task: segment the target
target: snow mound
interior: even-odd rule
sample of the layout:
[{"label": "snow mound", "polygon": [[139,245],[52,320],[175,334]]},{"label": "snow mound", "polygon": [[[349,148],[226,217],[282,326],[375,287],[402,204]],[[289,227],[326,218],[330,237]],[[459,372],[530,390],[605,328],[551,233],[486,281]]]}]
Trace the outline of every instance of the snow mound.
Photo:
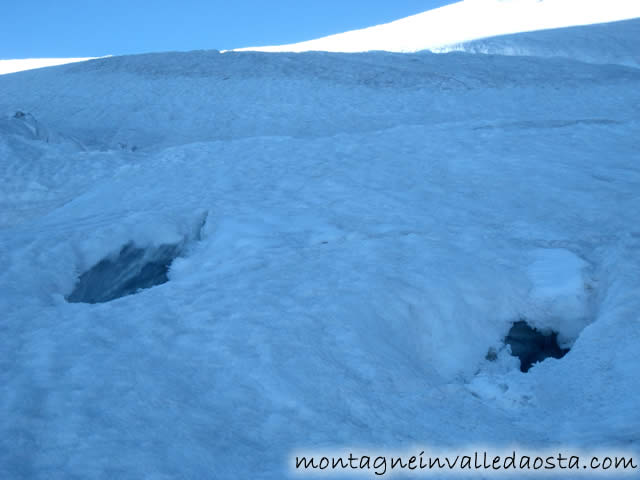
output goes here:
[{"label": "snow mound", "polygon": [[76,150],[84,148],[79,142],[45,126],[40,122],[30,113],[18,110],[13,115],[0,117],[0,135],[7,136],[12,136],[26,142],[35,140],[46,143],[57,144],[59,145],[64,144],[71,150]]},{"label": "snow mound", "polygon": [[528,268],[528,274],[532,283],[531,298],[538,313],[532,326],[544,329],[552,329],[559,332],[559,339],[560,345],[571,344],[592,318],[591,303],[589,299],[589,290],[592,289],[586,276],[587,263],[572,252],[565,249],[537,249],[532,254],[532,261]]}]

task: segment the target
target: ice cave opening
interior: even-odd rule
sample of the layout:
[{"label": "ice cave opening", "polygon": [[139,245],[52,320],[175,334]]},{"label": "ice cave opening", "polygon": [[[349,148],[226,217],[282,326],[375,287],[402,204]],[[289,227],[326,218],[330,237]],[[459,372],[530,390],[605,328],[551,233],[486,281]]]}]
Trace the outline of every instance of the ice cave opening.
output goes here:
[{"label": "ice cave opening", "polygon": [[536,363],[551,357],[552,358],[560,359],[568,353],[570,349],[561,347],[558,343],[558,333],[554,331],[540,331],[532,327],[525,320],[521,320],[514,323],[507,335],[504,343],[510,346],[512,355],[520,358],[520,371],[527,372]]},{"label": "ice cave opening", "polygon": [[181,245],[167,244],[155,247],[139,248],[132,243],[128,243],[120,249],[118,254],[103,259],[80,276],[73,291],[66,298],[69,303],[103,303],[138,292],[167,282],[169,269],[173,260],[179,256],[181,251]]}]

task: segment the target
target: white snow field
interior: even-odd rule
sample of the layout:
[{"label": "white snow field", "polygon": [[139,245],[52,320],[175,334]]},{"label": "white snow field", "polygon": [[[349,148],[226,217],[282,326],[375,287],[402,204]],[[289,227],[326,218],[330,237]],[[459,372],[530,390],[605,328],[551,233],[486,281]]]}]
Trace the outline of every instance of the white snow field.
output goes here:
[{"label": "white snow field", "polygon": [[0,75],[41,68],[66,64],[80,62],[92,59],[91,56],[87,58],[40,58],[18,59],[0,59]]},{"label": "white snow field", "polygon": [[[640,68],[555,58],[469,54],[320,53],[282,54],[203,51],[116,57],[1,76],[0,90],[0,479],[279,479],[291,477],[293,451],[404,451],[415,446],[456,452],[473,447],[633,452],[640,461]],[[567,356],[546,359],[524,374],[503,339],[520,319],[541,331],[556,331]],[[565,471],[544,478],[575,478]],[[626,45],[640,45],[637,35]]]},{"label": "white snow field", "polygon": [[243,48],[239,50],[274,52],[302,52],[306,51],[355,52],[375,51],[414,52],[438,49],[452,45],[496,36],[526,32],[620,21],[640,17],[640,2],[636,0],[464,0],[384,24],[287,45],[252,47]]}]

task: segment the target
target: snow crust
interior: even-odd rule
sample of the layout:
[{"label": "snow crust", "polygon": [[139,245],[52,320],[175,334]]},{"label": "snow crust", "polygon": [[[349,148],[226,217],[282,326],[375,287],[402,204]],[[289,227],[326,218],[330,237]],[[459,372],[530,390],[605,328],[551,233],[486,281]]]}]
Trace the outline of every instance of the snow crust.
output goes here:
[{"label": "snow crust", "polygon": [[[0,77],[0,328],[0,479],[286,478],[291,451],[302,449],[374,447],[400,450],[417,444],[452,450],[468,445],[637,449],[639,442],[638,378],[640,327],[640,70],[619,65],[588,64],[569,59],[468,54],[303,54],[225,53],[211,51],[113,57]],[[66,302],[82,274],[131,243],[141,249],[177,244],[197,237],[170,266],[167,283],[96,305]],[[571,350],[563,359],[546,359],[524,375],[502,342],[513,323],[525,317],[536,327],[556,329]]]}]

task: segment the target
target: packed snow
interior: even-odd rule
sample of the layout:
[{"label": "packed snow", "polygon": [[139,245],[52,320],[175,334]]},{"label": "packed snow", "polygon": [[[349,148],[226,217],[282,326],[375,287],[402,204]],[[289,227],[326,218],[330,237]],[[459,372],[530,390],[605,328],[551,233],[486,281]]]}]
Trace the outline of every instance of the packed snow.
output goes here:
[{"label": "packed snow", "polygon": [[[292,452],[302,449],[405,449],[416,445],[453,450],[468,446],[632,450],[640,458],[639,362],[640,358],[640,68],[556,58],[472,54],[316,53],[197,52],[113,57],[0,77],[0,329],[0,479],[287,479]],[[539,330],[556,332],[566,357],[545,359],[523,374],[504,337],[519,320]],[[150,261],[169,265],[165,278],[132,280]],[[181,246],[168,260],[163,256],[168,245]],[[86,284],[89,295],[72,294]]]}]

